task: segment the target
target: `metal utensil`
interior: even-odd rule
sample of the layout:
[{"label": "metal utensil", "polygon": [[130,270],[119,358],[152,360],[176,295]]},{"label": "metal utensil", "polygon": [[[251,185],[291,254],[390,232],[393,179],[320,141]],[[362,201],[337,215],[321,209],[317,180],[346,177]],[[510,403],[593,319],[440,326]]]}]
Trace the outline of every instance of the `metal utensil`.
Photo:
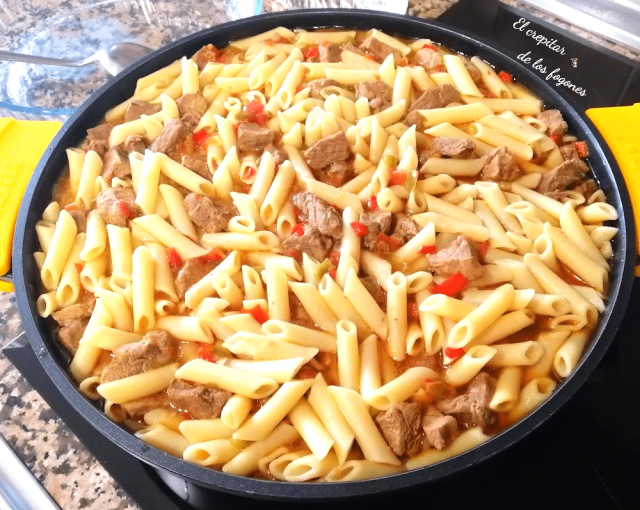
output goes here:
[{"label": "metal utensil", "polygon": [[81,60],[73,59],[62,59],[38,56],[16,53],[5,51],[0,51],[0,60],[23,62],[37,64],[76,67],[84,66],[98,61],[110,74],[114,76],[149,53],[153,50],[145,46],[135,43],[127,42],[121,42],[113,45],[107,49],[98,51],[86,58]]}]

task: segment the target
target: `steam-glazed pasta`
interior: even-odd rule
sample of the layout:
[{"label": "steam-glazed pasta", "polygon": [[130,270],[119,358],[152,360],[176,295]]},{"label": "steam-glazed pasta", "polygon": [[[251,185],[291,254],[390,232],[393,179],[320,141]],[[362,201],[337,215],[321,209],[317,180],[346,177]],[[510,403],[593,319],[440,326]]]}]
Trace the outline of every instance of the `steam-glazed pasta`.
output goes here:
[{"label": "steam-glazed pasta", "polygon": [[390,475],[438,462],[473,448],[533,411],[577,368],[606,302],[610,269],[615,260],[616,212],[589,176],[587,144],[569,136],[562,115],[513,85],[511,76],[476,57],[469,58],[427,40],[411,41],[374,31],[306,31],[277,28],[219,49],[209,45],[140,80],[134,96],[108,111],[105,122],[90,130],[82,147],[68,149],[69,175],[62,179],[36,230],[42,250],[35,254],[43,285],[36,309],[60,324],[59,339],[71,355],[70,371],[84,395],[101,405],[112,420],[129,425],[142,441],[192,463],[232,474],[295,482],[359,480]]}]

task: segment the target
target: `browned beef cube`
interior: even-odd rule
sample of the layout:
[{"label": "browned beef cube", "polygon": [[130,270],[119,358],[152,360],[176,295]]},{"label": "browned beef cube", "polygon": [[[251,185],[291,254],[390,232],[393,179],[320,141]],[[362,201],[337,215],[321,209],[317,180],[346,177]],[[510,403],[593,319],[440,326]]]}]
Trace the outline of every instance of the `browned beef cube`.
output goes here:
[{"label": "browned beef cube", "polygon": [[307,224],[304,228],[304,232],[302,236],[292,235],[282,243],[284,249],[294,249],[306,253],[315,259],[321,261],[326,257],[327,253],[333,245],[333,238],[322,234],[315,228]]},{"label": "browned beef cube", "polygon": [[264,151],[270,153],[274,158],[276,166],[281,165],[287,158],[287,153],[281,149],[277,149],[274,145],[270,144],[265,147]]},{"label": "browned beef cube", "polygon": [[232,395],[224,390],[210,388],[204,385],[187,381],[180,379],[174,379],[169,386],[167,392],[171,405],[175,408],[187,412],[196,419],[203,419],[218,418],[225,404]]},{"label": "browned beef cube", "polygon": [[388,55],[392,54],[395,61],[396,60],[401,57],[401,53],[399,51],[385,43],[380,41],[372,36],[368,36],[360,45],[360,49],[361,49],[370,53],[382,60],[384,60]]},{"label": "browned beef cube", "polygon": [[440,355],[428,355],[425,351],[421,351],[420,353],[413,356],[409,356],[404,359],[402,366],[406,369],[416,367],[423,367],[428,368],[435,371],[439,371],[441,368]]},{"label": "browned beef cube", "polygon": [[177,355],[177,343],[170,333],[163,330],[155,330],[147,332],[140,341],[120,346],[113,351],[113,357],[111,361],[103,370],[101,376],[102,383],[120,379],[142,373],[148,370],[160,367],[174,361]]},{"label": "browned beef cube", "polygon": [[482,76],[480,71],[475,65],[470,62],[464,62],[465,67],[474,82],[478,84],[482,85]]},{"label": "browned beef cube", "polygon": [[595,191],[599,188],[594,180],[590,179],[575,186],[572,190],[583,195],[587,200]]},{"label": "browned beef cube", "polygon": [[420,65],[424,67],[427,71],[431,72],[437,67],[443,65],[443,61],[442,57],[439,52],[429,48],[423,48],[416,52],[416,58]]},{"label": "browned beef cube", "polygon": [[76,353],[79,343],[79,342],[83,335],[89,320],[88,318],[81,318],[68,322],[65,326],[60,329],[58,334],[61,342],[66,349],[72,354]]},{"label": "browned beef cube", "polygon": [[296,194],[292,198],[292,202],[301,212],[300,217],[303,221],[307,221],[311,227],[318,230],[321,234],[333,237],[335,239],[342,239],[342,218],[339,212],[311,193],[305,190]]},{"label": "browned beef cube", "polygon": [[181,161],[182,165],[196,173],[207,180],[211,180],[212,176],[207,163],[206,159],[206,155],[202,154],[198,154],[194,155],[183,155]]},{"label": "browned beef cube", "polygon": [[433,149],[443,155],[446,156],[458,159],[467,159],[472,157],[475,145],[472,139],[459,139],[448,137],[436,137],[433,141]]},{"label": "browned beef cube", "polygon": [[215,62],[218,56],[218,51],[216,47],[212,44],[207,44],[199,50],[192,56],[192,60],[197,64],[199,69],[203,70],[207,63],[211,62]]},{"label": "browned beef cube", "polygon": [[160,408],[169,408],[169,399],[165,390],[150,395],[133,400],[120,404],[121,408],[131,417],[141,416],[152,410]]},{"label": "browned beef cube", "polygon": [[325,183],[335,187],[339,187],[349,180],[352,174],[352,165],[347,162],[341,162],[336,162],[332,164],[326,169],[317,171],[314,173],[317,179]]},{"label": "browned beef cube", "polygon": [[499,182],[502,181],[512,181],[517,178],[522,174],[515,159],[507,150],[504,146],[493,150],[487,155],[487,159],[483,167],[480,175],[482,180]]},{"label": "browned beef cube", "polygon": [[268,145],[273,144],[275,133],[269,129],[252,123],[242,122],[238,128],[237,135],[238,149],[242,151],[253,151],[262,152]]},{"label": "browned beef cube", "polygon": [[310,167],[314,170],[319,170],[325,168],[335,162],[345,161],[351,157],[351,151],[348,141],[344,132],[340,131],[318,141],[303,152],[303,156]]},{"label": "browned beef cube", "polygon": [[52,313],[52,317],[60,326],[64,327],[69,325],[73,322],[77,320],[91,317],[95,304],[95,298],[94,298],[85,302],[78,303],[63,308],[57,311]]},{"label": "browned beef cube", "polygon": [[589,167],[579,156],[574,144],[570,143],[559,147],[559,149],[565,160],[575,160],[577,163],[580,170],[584,172],[588,171]]},{"label": "browned beef cube", "polygon": [[340,48],[336,45],[331,43],[327,44],[322,44],[322,42],[319,46],[319,56],[320,62],[325,63],[334,63],[341,62],[341,52]]},{"label": "browned beef cube", "polygon": [[131,175],[131,168],[127,153],[118,147],[113,147],[109,149],[104,158],[104,163],[102,175],[107,182],[111,182],[114,177],[121,179],[124,179]]},{"label": "browned beef cube", "polygon": [[404,119],[404,123],[408,125],[408,126],[415,125],[417,131],[424,131],[424,123],[423,119],[418,110],[410,110]]},{"label": "browned beef cube", "polygon": [[178,143],[185,139],[185,138],[192,133],[188,126],[180,119],[170,119],[165,125],[161,133],[152,143],[149,148],[153,152],[160,152],[166,154],[174,150]]},{"label": "browned beef cube", "polygon": [[442,108],[453,102],[461,102],[461,98],[460,94],[456,88],[449,84],[445,84],[434,88],[426,90],[418,99],[411,104],[409,110],[417,110],[438,108]]},{"label": "browned beef cube", "polygon": [[420,426],[421,420],[421,411],[420,406],[417,402],[409,403],[403,402],[395,405],[387,411],[376,416],[376,420],[380,428],[385,439],[389,444],[396,455],[401,456],[415,454],[420,448],[421,430]]},{"label": "browned beef cube", "polygon": [[146,138],[142,136],[138,135],[131,135],[127,136],[123,145],[124,150],[129,153],[137,152],[143,154],[146,148]]},{"label": "browned beef cube", "polygon": [[376,248],[376,242],[379,234],[388,234],[391,229],[391,226],[393,217],[391,213],[380,209],[377,209],[372,211],[363,213],[360,214],[359,221],[367,227],[368,233],[363,238],[363,243],[366,248],[371,250]]},{"label": "browned beef cube", "polygon": [[461,424],[468,427],[479,426],[484,427],[491,424],[495,419],[495,413],[488,407],[495,390],[495,382],[489,375],[483,372],[474,378],[469,385],[465,394],[451,399],[446,399],[437,403],[436,407],[445,414],[453,415],[458,421]]},{"label": "browned beef cube", "polygon": [[553,169],[543,174],[539,184],[536,189],[541,193],[549,195],[549,193],[566,191],[581,180],[583,175],[577,160],[571,159],[564,162]]},{"label": "browned beef cube", "polygon": [[137,100],[135,100],[130,103],[125,112],[124,121],[128,122],[139,119],[143,115],[152,115],[160,111],[161,106],[159,105]]},{"label": "browned beef cube", "polygon": [[562,135],[566,134],[568,127],[567,123],[564,120],[561,113],[557,110],[546,110],[537,115],[537,118],[548,126],[546,132],[549,136],[558,135]]},{"label": "browned beef cube", "polygon": [[432,446],[439,450],[443,450],[449,446],[453,440],[457,432],[457,421],[453,416],[443,415],[436,408],[430,407],[422,420],[422,424],[427,442]]},{"label": "browned beef cube", "polygon": [[371,110],[374,114],[385,110],[391,106],[391,102],[377,97],[369,101],[369,105]]},{"label": "browned beef cube", "polygon": [[111,126],[107,124],[101,124],[101,125],[87,130],[87,138],[83,148],[88,151],[91,150],[95,151],[100,157],[103,157],[109,148],[109,139],[111,130]]},{"label": "browned beef cube", "polygon": [[357,98],[366,97],[369,101],[377,97],[387,101],[390,101],[392,97],[391,90],[387,84],[381,81],[375,80],[361,83],[355,86]]},{"label": "browned beef cube", "polygon": [[337,81],[331,79],[325,78],[321,78],[312,81],[308,83],[308,86],[311,90],[309,96],[312,98],[322,98],[320,91],[322,89],[331,86],[335,86],[339,85]]},{"label": "browned beef cube", "polygon": [[199,263],[192,259],[190,259],[185,261],[183,265],[178,272],[175,278],[175,290],[180,300],[182,300],[187,290],[204,277],[216,266],[216,262],[204,263],[206,264]]},{"label": "browned beef cube", "polygon": [[402,244],[406,243],[414,237],[418,232],[417,224],[407,215],[399,212],[396,216],[396,223],[391,237],[397,240]]},{"label": "browned beef cube", "polygon": [[177,100],[176,103],[180,116],[191,115],[199,120],[207,109],[208,105],[201,91],[197,91],[197,92],[186,94]]},{"label": "browned beef cube", "polygon": [[237,211],[232,203],[207,197],[194,193],[190,193],[184,198],[184,203],[187,214],[193,223],[207,233],[214,233],[226,229],[231,218],[236,215]]},{"label": "browned beef cube", "polygon": [[70,211],[69,213],[73,218],[77,228],[77,233],[85,233],[87,224],[87,212],[83,210],[77,209],[79,210]]},{"label": "browned beef cube", "polygon": [[121,227],[126,227],[128,220],[140,214],[141,210],[135,202],[136,196],[135,191],[131,188],[117,187],[119,188],[108,188],[102,191],[96,199],[96,209],[105,222],[111,224]]},{"label": "browned beef cube", "polygon": [[387,294],[384,290],[379,284],[377,278],[374,276],[366,276],[368,277],[360,278],[360,280],[369,293],[380,306],[384,309],[386,309],[387,298]]},{"label": "browned beef cube", "polygon": [[460,273],[470,280],[478,277],[483,274],[483,268],[479,261],[475,244],[472,240],[464,236],[458,236],[455,240],[451,241],[445,248],[432,255],[426,255],[431,268],[440,276],[447,277],[455,273]]}]

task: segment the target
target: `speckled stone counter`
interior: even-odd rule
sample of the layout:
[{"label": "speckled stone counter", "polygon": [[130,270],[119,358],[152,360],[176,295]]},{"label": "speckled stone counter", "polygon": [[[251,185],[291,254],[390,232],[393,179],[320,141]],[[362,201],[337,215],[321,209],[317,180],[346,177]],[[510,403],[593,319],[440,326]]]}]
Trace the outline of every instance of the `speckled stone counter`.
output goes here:
[{"label": "speckled stone counter", "polygon": [[[122,509],[137,508],[132,500],[118,487],[110,476],[21,376],[5,357],[0,352],[0,433],[63,509],[68,510],[84,508],[97,509]],[[14,338],[23,332],[14,294],[0,294],[0,348],[4,347]],[[507,4],[518,7],[567,31],[595,42],[631,58],[640,59],[639,54],[580,30],[516,0],[502,0]],[[455,0],[418,0],[410,2],[409,14],[422,17],[435,18],[453,4]],[[279,10],[271,0],[265,0],[265,11]],[[30,21],[22,19],[11,30],[20,30],[20,22],[25,30]],[[37,0],[42,7],[46,7],[48,0]],[[0,23],[0,34],[3,29]]]}]

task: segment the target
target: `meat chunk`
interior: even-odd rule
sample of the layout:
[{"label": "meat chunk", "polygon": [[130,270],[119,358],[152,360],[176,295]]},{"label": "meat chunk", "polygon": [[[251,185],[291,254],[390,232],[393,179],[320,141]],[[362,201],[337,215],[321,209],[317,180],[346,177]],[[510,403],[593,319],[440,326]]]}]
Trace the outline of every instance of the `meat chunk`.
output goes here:
[{"label": "meat chunk", "polygon": [[387,294],[384,290],[379,284],[377,278],[374,276],[368,276],[360,279],[361,282],[377,303],[386,310]]},{"label": "meat chunk", "polygon": [[558,135],[560,136],[566,134],[568,127],[567,123],[564,120],[561,113],[557,110],[546,110],[537,115],[537,118],[545,124],[546,124],[547,128],[546,132],[549,136]]},{"label": "meat chunk", "polygon": [[70,211],[69,213],[74,220],[76,224],[78,234],[79,233],[85,233],[87,225],[87,212],[79,209],[78,210]]},{"label": "meat chunk", "polygon": [[369,101],[369,105],[371,110],[374,114],[383,111],[391,106],[391,102],[390,102],[379,97],[376,97]]},{"label": "meat chunk", "polygon": [[131,135],[127,136],[123,145],[124,150],[129,154],[135,152],[144,153],[146,146],[146,138],[142,136],[138,135]]},{"label": "meat chunk", "polygon": [[322,44],[322,42],[319,46],[319,56],[320,62],[325,63],[334,63],[341,62],[341,52],[340,48],[336,45],[331,43],[327,44]]},{"label": "meat chunk", "polygon": [[459,139],[448,137],[436,137],[433,141],[433,149],[444,156],[446,156],[458,159],[466,159],[471,157],[475,148],[474,140],[468,139]]},{"label": "meat chunk", "polygon": [[191,170],[202,177],[208,180],[211,180],[212,176],[207,163],[205,154],[196,154],[194,155],[183,155],[181,161],[182,165]]},{"label": "meat chunk", "polygon": [[207,63],[211,62],[215,62],[218,56],[218,49],[212,44],[207,44],[200,49],[193,55],[192,60],[197,64],[199,69],[203,70]]},{"label": "meat chunk", "polygon": [[159,408],[169,408],[169,399],[165,390],[156,393],[120,404],[121,408],[131,417],[141,416],[152,410]]},{"label": "meat chunk", "polygon": [[427,442],[438,450],[442,450],[449,446],[453,440],[457,432],[457,422],[455,418],[447,415],[443,415],[436,408],[429,407],[422,421],[422,424]]},{"label": "meat chunk", "polygon": [[237,132],[238,149],[242,151],[252,151],[263,152],[266,146],[273,144],[275,133],[269,129],[252,123],[243,122],[239,126]]},{"label": "meat chunk", "polygon": [[552,193],[565,191],[570,188],[581,180],[583,175],[580,166],[576,160],[571,159],[564,162],[552,170],[543,174],[537,189],[538,192],[548,195]]},{"label": "meat chunk", "polygon": [[192,259],[190,259],[185,261],[183,265],[178,272],[175,278],[175,290],[180,300],[183,299],[187,290],[209,273],[216,265],[216,262],[204,263],[206,264],[199,263]]},{"label": "meat chunk", "polygon": [[577,163],[581,171],[585,172],[588,171],[589,167],[579,156],[574,144],[570,143],[559,147],[561,153],[565,160],[575,160]]},{"label": "meat chunk", "polygon": [[235,206],[228,202],[210,198],[194,193],[190,193],[184,198],[184,203],[187,214],[193,223],[207,233],[214,233],[226,229],[231,218],[237,214]]},{"label": "meat chunk", "polygon": [[291,309],[291,322],[294,324],[313,329],[316,329],[316,325],[299,300],[294,293],[289,293],[289,301]]},{"label": "meat chunk", "polygon": [[451,241],[445,248],[432,255],[426,255],[431,268],[440,276],[447,277],[455,273],[461,273],[469,280],[479,277],[483,274],[483,268],[479,261],[475,244],[470,238],[463,236],[458,236],[455,240]]},{"label": "meat chunk", "polygon": [[401,57],[401,53],[397,50],[389,45],[377,39],[373,36],[369,36],[361,43],[359,48],[370,53],[382,60],[384,60],[388,55],[392,54],[395,61],[396,60]]},{"label": "meat chunk", "polygon": [[129,122],[135,120],[140,119],[142,115],[152,115],[160,111],[161,107],[160,105],[152,104],[144,101],[134,100],[128,106],[125,112],[124,119],[125,122]]},{"label": "meat chunk", "polygon": [[482,180],[499,182],[502,181],[512,181],[520,176],[522,173],[517,164],[515,158],[508,152],[506,147],[502,146],[493,150],[487,155],[487,159],[483,167],[480,175]]},{"label": "meat chunk", "polygon": [[408,125],[408,126],[415,125],[417,131],[424,131],[424,123],[423,119],[418,110],[410,110],[404,119],[404,123]]},{"label": "meat chunk", "polygon": [[87,151],[91,150],[95,151],[102,159],[109,148],[109,139],[111,130],[111,126],[107,124],[102,124],[98,126],[87,130],[87,137],[86,142],[83,147]]},{"label": "meat chunk", "polygon": [[402,213],[398,213],[396,216],[396,223],[391,237],[403,244],[412,239],[418,232],[417,224],[408,216]]},{"label": "meat chunk", "polygon": [[595,181],[590,179],[584,182],[583,182],[572,188],[572,190],[583,195],[587,200],[596,190],[597,192],[598,187]]},{"label": "meat chunk", "polygon": [[415,101],[411,105],[409,109],[410,111],[415,110],[439,108],[446,107],[448,104],[456,102],[461,102],[461,96],[456,88],[449,84],[444,84],[437,87],[427,90]]},{"label": "meat chunk", "polygon": [[391,213],[380,209],[376,209],[372,211],[360,214],[359,221],[367,227],[368,233],[363,238],[363,243],[366,248],[371,250],[376,248],[377,239],[379,234],[388,234],[390,231],[393,218]]},{"label": "meat chunk", "polygon": [[90,318],[80,318],[69,322],[65,326],[61,327],[58,333],[60,340],[63,345],[71,354],[75,354],[79,346],[79,342],[83,335]]},{"label": "meat chunk", "polygon": [[73,322],[82,319],[88,318],[92,315],[96,300],[93,298],[86,302],[78,303],[63,308],[57,311],[52,313],[52,318],[62,327],[68,326]]},{"label": "meat chunk", "polygon": [[292,202],[302,213],[298,216],[304,221],[308,221],[310,227],[316,229],[322,234],[337,239],[342,239],[342,217],[338,211],[310,192],[305,190],[296,194],[292,198]]},{"label": "meat chunk", "polygon": [[417,402],[409,403],[403,402],[395,405],[387,411],[376,416],[376,420],[386,441],[388,442],[395,454],[399,456],[410,455],[417,452],[420,448],[421,431],[420,429],[421,413],[420,406]]},{"label": "meat chunk", "polygon": [[423,48],[416,52],[416,58],[420,65],[426,69],[427,71],[431,72],[443,65],[443,60],[441,56],[438,51],[428,48]]},{"label": "meat chunk", "polygon": [[310,167],[314,170],[319,170],[325,168],[333,163],[341,161],[345,161],[351,157],[351,151],[348,141],[344,132],[340,131],[318,141],[303,152],[303,156]]},{"label": "meat chunk", "polygon": [[466,61],[465,63],[464,61],[464,66],[474,82],[478,84],[482,85],[482,75],[480,71],[475,65],[468,61]]},{"label": "meat chunk", "polygon": [[468,427],[479,426],[484,427],[491,424],[495,419],[495,413],[488,407],[495,390],[495,383],[492,377],[483,372],[474,378],[469,385],[465,394],[451,399],[446,399],[439,402],[436,406],[443,414],[453,415],[461,425]]},{"label": "meat chunk", "polygon": [[105,222],[111,224],[121,227],[126,227],[128,220],[140,214],[141,210],[135,202],[136,194],[132,188],[116,187],[118,188],[108,188],[100,192],[96,199],[96,209]]},{"label": "meat chunk", "polygon": [[115,176],[120,179],[124,179],[131,175],[131,168],[127,153],[118,147],[113,147],[109,149],[104,158],[104,163],[102,175],[106,181],[110,183]]},{"label": "meat chunk", "polygon": [[308,86],[311,90],[309,96],[316,99],[321,98],[320,90],[326,87],[339,85],[338,82],[332,79],[325,78],[321,78],[312,81],[308,83]]},{"label": "meat chunk", "polygon": [[201,91],[197,91],[197,92],[186,94],[177,100],[176,103],[179,113],[181,117],[188,115],[192,116],[199,121],[200,119],[207,109],[208,105]]},{"label": "meat chunk", "polygon": [[390,101],[392,97],[391,90],[387,84],[381,81],[375,80],[361,83],[355,86],[357,98],[366,97],[369,101],[377,97],[387,101]]},{"label": "meat chunk", "polygon": [[163,330],[156,330],[147,332],[140,341],[120,346],[113,351],[112,361],[102,370],[101,379],[103,383],[132,376],[170,363],[176,359],[177,351],[177,342],[169,333]]},{"label": "meat chunk", "polygon": [[304,227],[304,232],[302,236],[292,235],[282,243],[285,250],[290,249],[294,249],[306,253],[315,259],[321,261],[325,258],[327,253],[333,245],[333,238],[322,234],[314,227],[308,225]]},{"label": "meat chunk", "polygon": [[287,158],[287,153],[284,151],[277,148],[272,144],[270,144],[265,147],[264,151],[270,153],[274,158],[276,166],[281,165]]},{"label": "meat chunk", "polygon": [[211,388],[204,385],[187,381],[180,379],[174,379],[169,386],[167,390],[168,397],[171,404],[174,408],[186,411],[196,419],[203,419],[218,418],[225,404],[232,395],[228,392],[223,390]]},{"label": "meat chunk", "polygon": [[161,133],[152,143],[149,148],[153,152],[159,152],[167,154],[175,149],[178,143],[185,139],[185,138],[192,133],[188,126],[180,119],[170,119],[165,125]]},{"label": "meat chunk", "polygon": [[347,162],[341,161],[333,163],[326,169],[314,172],[314,174],[318,180],[335,187],[339,187],[349,180],[353,172],[352,165]]}]

